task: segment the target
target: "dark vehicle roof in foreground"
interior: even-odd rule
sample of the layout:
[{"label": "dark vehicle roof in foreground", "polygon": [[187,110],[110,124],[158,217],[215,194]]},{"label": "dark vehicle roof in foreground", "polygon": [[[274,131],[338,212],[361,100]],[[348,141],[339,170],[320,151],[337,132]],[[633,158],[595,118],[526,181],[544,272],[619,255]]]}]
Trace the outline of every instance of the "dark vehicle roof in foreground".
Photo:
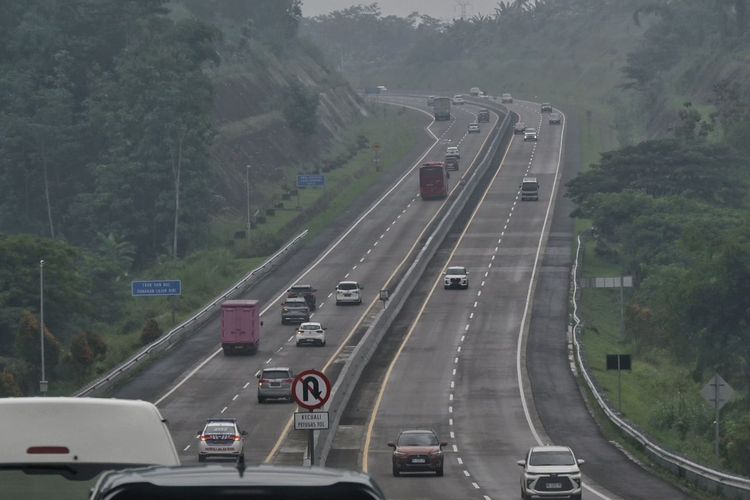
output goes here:
[{"label": "dark vehicle roof in foreground", "polygon": [[376,500],[385,498],[379,487],[368,475],[356,472],[336,469],[292,467],[264,465],[245,468],[221,465],[202,466],[149,467],[106,473],[99,481],[91,497],[96,500],[157,499],[220,499],[227,498],[303,500]]}]

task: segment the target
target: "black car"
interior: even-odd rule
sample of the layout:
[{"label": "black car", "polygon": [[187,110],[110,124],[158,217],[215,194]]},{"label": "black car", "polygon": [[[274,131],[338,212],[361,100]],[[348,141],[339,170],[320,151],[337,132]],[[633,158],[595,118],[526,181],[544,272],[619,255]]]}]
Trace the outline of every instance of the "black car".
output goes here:
[{"label": "black car", "polygon": [[287,290],[287,297],[291,298],[300,297],[304,298],[308,306],[311,311],[316,311],[316,297],[315,292],[318,291],[308,284],[296,284]]},{"label": "black car", "polygon": [[368,475],[356,472],[322,468],[310,468],[264,465],[245,468],[244,461],[239,461],[236,467],[213,465],[202,466],[148,467],[108,472],[101,477],[91,492],[90,500],[218,500],[231,499],[278,500],[384,500],[385,496],[379,487]]}]

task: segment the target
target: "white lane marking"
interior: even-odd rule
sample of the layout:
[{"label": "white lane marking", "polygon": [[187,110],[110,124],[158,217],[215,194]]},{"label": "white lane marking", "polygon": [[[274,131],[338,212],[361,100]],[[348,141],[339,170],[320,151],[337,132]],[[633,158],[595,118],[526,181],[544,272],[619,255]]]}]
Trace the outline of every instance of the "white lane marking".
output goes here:
[{"label": "white lane marking", "polygon": [[449,400],[452,401],[453,401],[454,397],[453,393],[452,392],[449,396]]},{"label": "white lane marking", "polygon": [[467,477],[471,477],[470,473],[467,470],[463,470],[463,472],[466,478]]},{"label": "white lane marking", "polygon": [[287,342],[291,342],[293,341],[295,337],[293,336],[291,336],[288,340]]},{"label": "white lane marking", "polygon": [[332,292],[328,294],[327,297],[330,298],[333,294],[333,292]]},{"label": "white lane marking", "polygon": [[250,382],[248,382],[244,384],[243,389],[246,389],[250,384]]},{"label": "white lane marking", "polygon": [[457,348],[457,352],[460,353],[461,351],[461,346],[458,346]]},{"label": "white lane marking", "polygon": [[471,312],[469,318],[469,319],[473,319],[474,315],[474,312]]},{"label": "white lane marking", "polygon": [[261,370],[257,370],[254,375],[255,378],[256,376],[256,379],[261,372]]},{"label": "white lane marking", "polygon": [[473,487],[476,489],[480,489],[480,487],[476,482],[472,482]]},{"label": "white lane marking", "polygon": [[356,270],[358,266],[356,265],[354,266],[353,266],[352,270]]},{"label": "white lane marking", "polygon": [[323,306],[324,308],[325,302],[322,302],[318,307],[318,309],[322,308]]},{"label": "white lane marking", "polygon": [[189,443],[183,450],[183,451],[187,451],[191,446]]},{"label": "white lane marking", "polygon": [[372,251],[372,249],[368,249],[367,254],[368,256]]},{"label": "white lane marking", "polygon": [[455,357],[454,360],[454,364],[457,364],[459,362],[459,358],[457,357]]},{"label": "white lane marking", "polygon": [[232,399],[232,401],[234,401],[238,398],[239,394],[236,394]]},{"label": "white lane marking", "polygon": [[464,342],[465,338],[465,334],[464,336],[463,334],[460,341],[463,342]]},{"label": "white lane marking", "polygon": [[[276,351],[277,353],[283,350],[283,346],[280,346]],[[311,316],[312,318],[312,315]]]},{"label": "white lane marking", "polygon": [[480,295],[481,297],[482,292],[480,289],[477,293],[478,298]]},{"label": "white lane marking", "polygon": [[390,231],[390,225],[387,229],[386,227],[386,232]]},{"label": "white lane marking", "polygon": [[381,234],[379,237],[379,239],[383,239],[385,235],[386,234]]},{"label": "white lane marking", "polygon": [[451,439],[455,439],[455,435],[454,431],[450,431],[450,435]]},{"label": "white lane marking", "polygon": [[453,413],[453,406],[449,406],[448,409],[449,413]]},{"label": "white lane marking", "polygon": [[451,418],[449,418],[449,425],[452,426],[453,426],[453,419]]},{"label": "white lane marking", "polygon": [[272,360],[272,358],[268,358],[265,362],[265,364],[269,364]]},{"label": "white lane marking", "polygon": [[485,495],[483,496],[483,500],[492,500],[489,496]]},{"label": "white lane marking", "polygon": [[486,282],[483,280],[481,283],[481,287],[484,287]]},{"label": "white lane marking", "polygon": [[374,247],[378,246],[379,242],[377,241],[373,244],[373,248]]},{"label": "white lane marking", "polygon": [[455,382],[453,381],[452,380],[450,385],[451,389],[454,389],[455,387]]},{"label": "white lane marking", "polygon": [[458,457],[457,456],[457,461],[459,465],[463,465],[463,461],[462,458]]},{"label": "white lane marking", "polygon": [[222,414],[229,408],[225,406],[221,411],[220,413]]},{"label": "white lane marking", "polygon": [[479,303],[475,301],[473,307],[476,308],[478,304]]},{"label": "white lane marking", "polygon": [[456,370],[454,367],[453,372],[454,377],[456,374]]},{"label": "white lane marking", "polygon": [[465,326],[465,331],[468,331],[470,327],[469,323],[468,325],[467,323]]},{"label": "white lane marking", "polygon": [[457,445],[453,444],[455,445],[452,445],[453,449],[454,452],[458,452],[458,448]]},{"label": "white lane marking", "polygon": [[362,263],[363,263],[365,259],[363,258],[365,257],[362,257],[359,262]]},{"label": "white lane marking", "polygon": [[[492,267],[492,263],[491,262],[488,264],[488,268],[491,268]],[[494,256],[493,255],[493,259],[490,260],[494,260]]]},{"label": "white lane marking", "polygon": [[345,275],[345,279],[349,278],[350,274],[351,273],[348,273]]}]

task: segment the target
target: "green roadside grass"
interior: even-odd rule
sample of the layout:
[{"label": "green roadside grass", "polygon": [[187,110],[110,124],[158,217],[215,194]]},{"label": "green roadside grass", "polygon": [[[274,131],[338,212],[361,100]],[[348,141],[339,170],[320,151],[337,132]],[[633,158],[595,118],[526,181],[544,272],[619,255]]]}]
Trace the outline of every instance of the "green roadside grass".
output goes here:
[{"label": "green roadside grass", "polygon": [[[232,214],[216,217],[212,223],[207,240],[212,243],[205,248],[177,261],[166,260],[128,279],[182,279],[183,295],[173,301],[168,298],[129,298],[125,300],[125,318],[115,325],[103,325],[98,332],[103,335],[108,347],[107,357],[96,364],[89,378],[93,379],[107,372],[141,348],[140,335],[144,322],[149,318],[155,319],[163,331],[167,331],[194,314],[202,307],[268,258],[276,249],[270,249],[261,256],[248,257],[249,246],[262,239],[268,238],[281,243],[305,229],[309,229],[308,238],[317,235],[343,213],[352,202],[363,195],[371,185],[381,177],[391,175],[396,165],[413,147],[425,118],[419,114],[399,107],[385,107],[350,127],[333,148],[330,154],[335,155],[356,144],[358,136],[367,137],[370,145],[377,143],[382,147],[382,168],[377,172],[372,165],[372,152],[369,147],[362,149],[341,167],[326,173],[326,189],[299,189],[299,210],[296,196],[284,201],[284,208],[278,210],[244,240],[231,240],[234,233],[245,228],[245,214]],[[60,379],[50,385],[50,395],[68,395],[85,385],[85,379]],[[313,206],[323,208],[316,212],[306,211],[307,216],[299,220],[299,214]],[[280,182],[278,185],[264,185],[262,189],[284,191]],[[288,177],[293,178],[298,172],[289,172]],[[173,305],[175,310],[174,323],[171,318]]]}]

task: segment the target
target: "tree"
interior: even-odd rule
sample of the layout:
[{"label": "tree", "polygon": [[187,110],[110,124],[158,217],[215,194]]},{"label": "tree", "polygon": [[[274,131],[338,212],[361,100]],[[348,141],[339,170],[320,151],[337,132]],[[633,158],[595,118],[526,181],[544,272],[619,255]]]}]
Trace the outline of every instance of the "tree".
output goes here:
[{"label": "tree", "polygon": [[[37,368],[41,367],[41,350],[40,327],[38,319],[29,311],[24,311],[22,315],[16,339],[16,348],[18,356],[25,362]],[[60,343],[45,325],[44,335],[45,370],[51,370],[58,365],[62,348]]]},{"label": "tree", "polygon": [[292,82],[289,87],[286,93],[282,110],[288,126],[296,132],[304,136],[310,136],[314,134],[317,129],[318,122],[317,111],[319,103],[319,94],[313,89],[308,89],[298,82]]},{"label": "tree", "polygon": [[22,396],[22,392],[19,386],[13,373],[6,368],[4,368],[0,375],[0,397],[18,397]]},{"label": "tree", "polygon": [[142,345],[147,345],[151,343],[157,339],[161,336],[163,332],[159,326],[158,322],[155,319],[151,318],[146,321],[142,330],[140,339]]},{"label": "tree", "polygon": [[70,352],[72,361],[77,372],[81,375],[86,374],[95,362],[105,358],[107,351],[107,346],[103,339],[100,335],[89,332],[81,332],[72,338]]}]

